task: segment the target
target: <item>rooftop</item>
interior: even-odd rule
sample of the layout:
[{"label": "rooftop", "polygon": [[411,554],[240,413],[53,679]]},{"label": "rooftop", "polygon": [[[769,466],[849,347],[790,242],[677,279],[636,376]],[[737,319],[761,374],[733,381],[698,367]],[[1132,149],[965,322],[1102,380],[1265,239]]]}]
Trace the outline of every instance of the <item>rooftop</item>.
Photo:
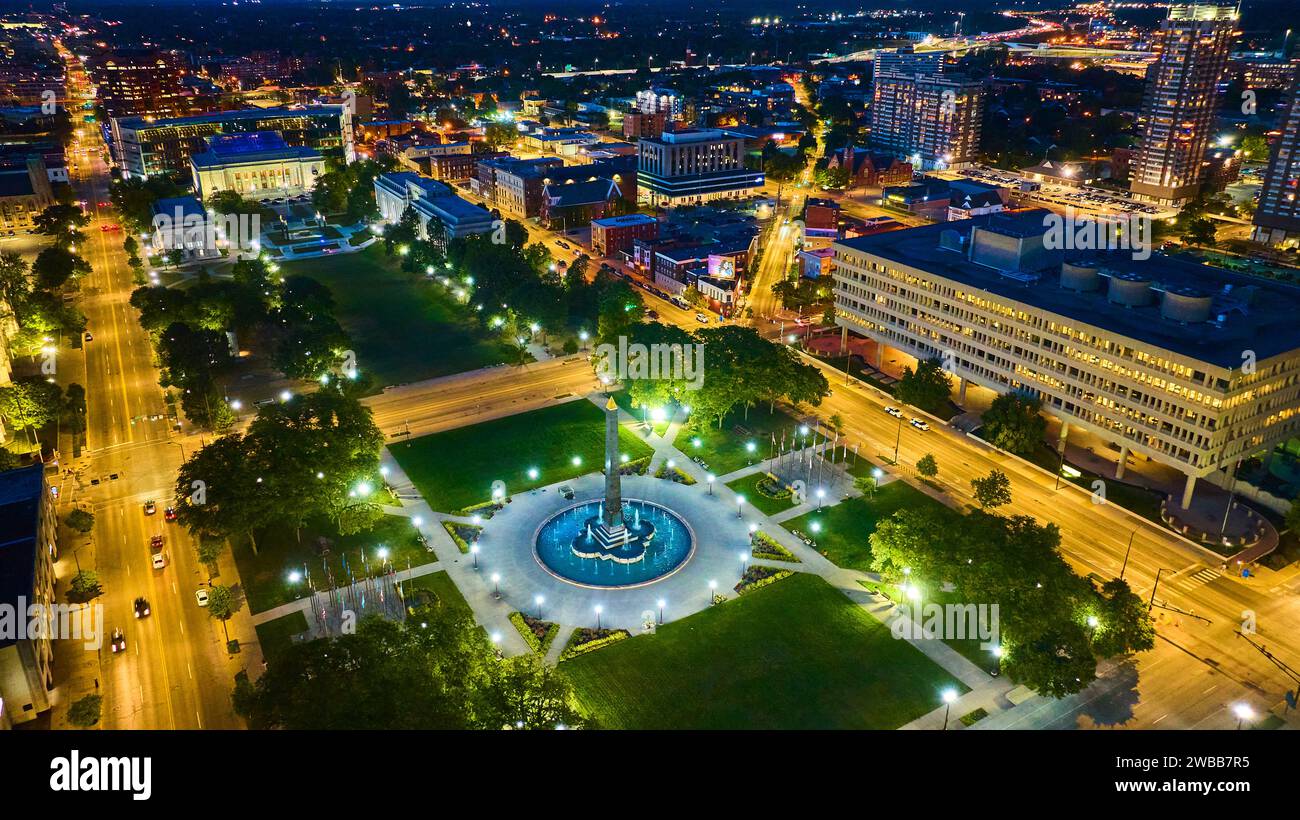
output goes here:
[{"label": "rooftop", "polygon": [[120,128],[136,129],[150,127],[154,128],[233,121],[238,120],[317,115],[342,115],[345,105],[314,105],[301,108],[253,108],[169,118],[161,118],[150,121],[144,117],[126,117],[116,120]]},{"label": "rooftop", "polygon": [[[31,597],[35,583],[36,558],[38,526],[44,484],[43,479],[44,465],[37,464],[0,473],[0,600],[12,605],[21,596]],[[15,640],[0,640],[0,647],[11,645]]]},{"label": "rooftop", "polygon": [[624,227],[636,225],[649,224],[657,222],[657,218],[644,214],[636,213],[622,215],[592,220],[592,224],[607,228]]},{"label": "rooftop", "polygon": [[[1012,300],[1146,344],[1229,370],[1242,366],[1244,351],[1253,351],[1259,361],[1300,348],[1300,288],[1154,253],[1147,260],[1136,260],[1130,251],[1046,251],[1033,257],[1040,262],[1035,271],[1004,271],[968,259],[973,229],[991,229],[1004,237],[1032,239],[1044,235],[1048,211],[1038,209],[1010,214],[991,214],[960,221],[879,233],[837,242],[834,247],[866,254],[950,280],[959,285]],[[1158,298],[1149,304],[1127,307],[1109,302],[1105,285],[1090,293],[1064,289],[1060,283],[1061,261],[1094,267],[1113,280],[1148,281],[1152,290],[1198,296],[1212,301],[1208,321],[1180,322],[1165,318]]]}]

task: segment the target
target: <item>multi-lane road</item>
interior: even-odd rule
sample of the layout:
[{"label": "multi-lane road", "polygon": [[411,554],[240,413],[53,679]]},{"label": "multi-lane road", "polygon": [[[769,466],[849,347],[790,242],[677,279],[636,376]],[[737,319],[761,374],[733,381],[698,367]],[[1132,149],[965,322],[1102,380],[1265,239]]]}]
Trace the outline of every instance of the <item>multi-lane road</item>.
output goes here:
[{"label": "multi-lane road", "polygon": [[[133,287],[119,230],[102,230],[118,221],[102,204],[108,201],[109,171],[102,159],[103,146],[93,129],[85,129],[73,151],[72,185],[92,218],[81,251],[93,270],[82,282],[78,302],[93,338],[78,350],[63,351],[57,377],[62,384],[81,382],[88,393],[86,446],[78,459],[65,452],[60,503],[89,505],[97,516],[91,542],[76,557],[83,567],[91,563],[101,579],[106,629],[123,628],[127,642],[126,652],[113,654],[106,645],[98,652],[97,679],[104,701],[104,728],[233,728],[239,725],[228,697],[241,657],[227,658],[221,626],[196,604],[195,590],[208,582],[208,570],[198,562],[193,543],[182,527],[163,521],[182,453],[196,446],[199,440],[173,428],[158,381],[151,344],[128,300]],[[148,542],[153,535],[163,535],[167,567],[153,570]],[[63,674],[90,674],[96,667],[76,658],[58,667]],[[132,605],[137,597],[146,597],[152,614],[136,620]],[[227,557],[219,567],[223,583],[233,583],[234,567]],[[158,501],[156,515],[145,516],[143,506],[150,498]],[[234,634],[250,642],[254,635],[240,633],[242,622],[234,621]],[[69,642],[59,642],[64,653],[85,651]],[[61,561],[61,575],[71,574],[69,555]],[[86,689],[86,680],[68,681],[71,690]]]}]

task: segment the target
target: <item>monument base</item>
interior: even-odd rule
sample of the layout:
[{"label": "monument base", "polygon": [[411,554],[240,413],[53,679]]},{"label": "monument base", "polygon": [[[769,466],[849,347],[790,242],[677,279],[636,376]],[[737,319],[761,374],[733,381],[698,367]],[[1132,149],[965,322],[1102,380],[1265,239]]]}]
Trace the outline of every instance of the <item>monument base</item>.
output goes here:
[{"label": "monument base", "polygon": [[572,551],[577,557],[606,560],[627,564],[639,562],[644,559],[647,546],[654,536],[656,527],[649,520],[642,520],[630,526],[609,527],[596,516],[587,520],[572,544]]}]

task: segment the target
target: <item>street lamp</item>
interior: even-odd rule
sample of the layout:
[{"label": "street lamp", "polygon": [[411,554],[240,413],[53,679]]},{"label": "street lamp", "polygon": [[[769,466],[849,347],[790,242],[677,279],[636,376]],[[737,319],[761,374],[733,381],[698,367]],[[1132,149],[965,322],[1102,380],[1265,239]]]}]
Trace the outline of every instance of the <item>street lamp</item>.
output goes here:
[{"label": "street lamp", "polygon": [[942,700],[946,705],[944,725],[943,729],[946,730],[948,727],[950,712],[952,703],[956,700],[958,696],[955,690],[950,688],[943,691],[942,696]]},{"label": "street lamp", "polygon": [[421,516],[414,516],[411,520],[414,527],[419,528],[423,525],[423,520]]},{"label": "street lamp", "polygon": [[823,505],[823,501],[825,497],[825,492],[824,488],[819,487],[816,491],[816,495],[818,500],[817,510],[821,510]]},{"label": "street lamp", "polygon": [[479,570],[478,559],[479,548],[477,543],[470,545],[470,551],[472,556],[473,566],[475,570]]},{"label": "street lamp", "polygon": [[657,600],[658,616],[658,625],[663,625],[663,611],[666,605],[666,600],[661,598]]},{"label": "street lamp", "polygon": [[539,472],[537,468],[533,467],[528,469],[527,474],[528,478],[533,481],[537,480],[539,476]]},{"label": "street lamp", "polygon": [[712,603],[715,597],[716,593],[717,584],[716,580],[710,580],[708,583],[710,594],[710,603]]},{"label": "street lamp", "polygon": [[495,598],[499,599],[500,597],[499,585],[500,577],[499,573],[494,573],[491,575],[491,579],[493,586],[493,593]]},{"label": "street lamp", "polygon": [[539,594],[535,596],[535,604],[537,605],[538,617],[539,621],[542,617],[543,613],[542,605],[543,606],[545,600],[544,596]]},{"label": "street lamp", "polygon": [[745,501],[745,497],[742,495],[737,495],[737,517],[738,519],[742,517],[742,512]]},{"label": "street lamp", "polygon": [[1000,671],[1001,661],[1004,655],[1004,648],[1000,645],[992,647],[991,652],[995,658],[994,670],[992,670],[992,673],[995,677]]},{"label": "street lamp", "polygon": [[715,474],[709,473],[706,478],[708,485],[708,491],[709,495],[713,495],[713,484],[716,478]]},{"label": "street lamp", "polygon": [[1255,714],[1252,708],[1248,704],[1242,703],[1238,703],[1233,705],[1233,713],[1238,718],[1237,730],[1243,729],[1243,724],[1254,719]]},{"label": "street lamp", "polygon": [[602,625],[601,621],[601,617],[603,610],[603,606],[598,604],[599,605],[595,605],[594,609],[597,619],[597,630],[600,631]]}]

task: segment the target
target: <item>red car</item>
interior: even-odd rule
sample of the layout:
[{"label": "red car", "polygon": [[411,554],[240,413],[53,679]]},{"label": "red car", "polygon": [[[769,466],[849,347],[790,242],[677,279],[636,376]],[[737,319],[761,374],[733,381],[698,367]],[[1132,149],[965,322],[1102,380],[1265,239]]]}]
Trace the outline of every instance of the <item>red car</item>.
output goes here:
[{"label": "red car", "polygon": [[153,535],[150,544],[151,548],[159,548],[164,544],[164,539],[162,535]]},{"label": "red car", "polygon": [[177,520],[177,514],[175,508],[171,507],[166,507],[164,513],[166,522],[172,522]]},{"label": "red car", "polygon": [[115,223],[109,223],[101,226],[101,231],[106,232],[114,232],[120,230],[120,226]]}]

